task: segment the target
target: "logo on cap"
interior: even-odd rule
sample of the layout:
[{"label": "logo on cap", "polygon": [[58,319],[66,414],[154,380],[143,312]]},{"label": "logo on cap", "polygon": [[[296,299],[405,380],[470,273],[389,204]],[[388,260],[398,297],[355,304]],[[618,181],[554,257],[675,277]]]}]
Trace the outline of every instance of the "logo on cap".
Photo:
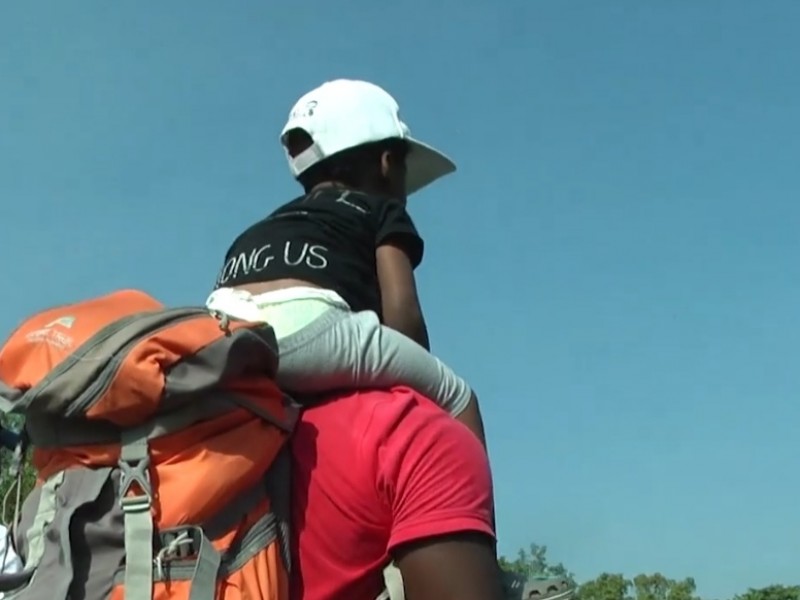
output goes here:
[{"label": "logo on cap", "polygon": [[316,100],[311,100],[306,103],[303,108],[297,108],[293,110],[290,116],[291,119],[298,119],[310,117],[314,116],[314,109],[317,107],[318,103]]}]

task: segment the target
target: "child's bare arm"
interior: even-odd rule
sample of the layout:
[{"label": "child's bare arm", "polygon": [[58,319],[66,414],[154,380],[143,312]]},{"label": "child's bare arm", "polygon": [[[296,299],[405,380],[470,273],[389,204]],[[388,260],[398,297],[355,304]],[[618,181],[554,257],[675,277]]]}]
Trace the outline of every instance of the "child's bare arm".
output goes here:
[{"label": "child's bare arm", "polygon": [[402,333],[415,341],[426,349],[430,349],[427,330],[418,296],[412,264],[406,252],[398,246],[391,243],[384,243],[377,248],[376,253],[377,272],[382,298],[383,321],[385,325]]}]

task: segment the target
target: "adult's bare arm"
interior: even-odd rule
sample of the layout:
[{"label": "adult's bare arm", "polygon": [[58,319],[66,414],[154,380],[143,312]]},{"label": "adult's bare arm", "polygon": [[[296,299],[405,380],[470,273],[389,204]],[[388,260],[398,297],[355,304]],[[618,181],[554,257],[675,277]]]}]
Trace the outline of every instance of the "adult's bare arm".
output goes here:
[{"label": "adult's bare arm", "polygon": [[394,555],[395,561],[402,575],[407,600],[503,600],[501,572],[497,563],[494,540],[485,534],[465,532],[415,542],[396,548]]}]

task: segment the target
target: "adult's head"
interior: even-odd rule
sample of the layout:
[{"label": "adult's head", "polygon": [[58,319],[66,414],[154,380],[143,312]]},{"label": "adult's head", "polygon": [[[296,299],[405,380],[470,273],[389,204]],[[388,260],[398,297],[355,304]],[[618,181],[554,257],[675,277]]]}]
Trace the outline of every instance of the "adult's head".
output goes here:
[{"label": "adult's head", "polygon": [[305,94],[295,103],[281,134],[281,141],[286,151],[291,172],[307,191],[325,183],[335,183],[370,193],[390,196],[403,199],[456,169],[454,162],[436,149],[411,137],[408,126],[400,119],[398,103],[391,95],[377,85],[365,81],[340,79],[328,82]]}]

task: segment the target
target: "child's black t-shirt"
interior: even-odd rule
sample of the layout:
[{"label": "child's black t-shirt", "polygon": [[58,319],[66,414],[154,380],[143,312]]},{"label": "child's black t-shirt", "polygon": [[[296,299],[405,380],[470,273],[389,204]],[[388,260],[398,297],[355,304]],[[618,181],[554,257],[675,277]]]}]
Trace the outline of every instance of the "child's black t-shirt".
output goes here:
[{"label": "child's black t-shirt", "polygon": [[406,252],[414,269],[420,264],[425,246],[402,202],[352,191],[330,188],[316,191],[285,204],[266,218],[251,226],[234,241],[227,253],[216,283],[217,288],[289,278],[298,279],[334,291],[341,295],[354,311],[372,310],[381,315],[381,301],[376,266],[376,247],[388,242],[398,245]]}]

